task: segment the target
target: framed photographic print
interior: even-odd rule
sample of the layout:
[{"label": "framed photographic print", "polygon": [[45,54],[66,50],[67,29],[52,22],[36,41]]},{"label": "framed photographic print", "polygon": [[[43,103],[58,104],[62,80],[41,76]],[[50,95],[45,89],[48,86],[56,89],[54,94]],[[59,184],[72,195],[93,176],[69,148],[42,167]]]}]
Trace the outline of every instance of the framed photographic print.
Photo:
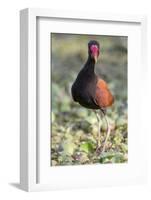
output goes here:
[{"label": "framed photographic print", "polygon": [[45,9],[25,9],[20,12],[20,42],[21,46],[20,61],[20,112],[20,135],[20,181],[22,189],[29,191],[48,190],[70,188],[93,187],[135,184],[145,183],[147,178],[146,161],[146,144],[145,119],[143,116],[143,93],[145,90],[145,81],[147,65],[146,60],[146,16],[131,16],[113,15],[94,13],[59,12]]}]

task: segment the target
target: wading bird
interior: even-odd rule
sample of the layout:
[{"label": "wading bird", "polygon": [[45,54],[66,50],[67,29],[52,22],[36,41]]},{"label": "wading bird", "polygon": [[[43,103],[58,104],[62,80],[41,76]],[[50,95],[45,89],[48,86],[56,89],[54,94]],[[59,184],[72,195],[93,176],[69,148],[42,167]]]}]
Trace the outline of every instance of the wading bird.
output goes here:
[{"label": "wading bird", "polygon": [[[96,151],[99,151],[104,152],[108,138],[110,134],[110,126],[108,120],[106,116],[106,108],[112,105],[114,101],[114,98],[111,93],[106,82],[102,79],[99,78],[95,73],[94,68],[100,53],[100,46],[98,42],[94,40],[91,40],[88,44],[88,58],[84,66],[79,73],[75,81],[72,86],[71,90],[72,96],[74,101],[77,102],[84,107],[89,109],[93,109],[96,115],[98,123],[98,136],[97,147]],[[107,126],[107,133],[105,139],[102,150],[101,147],[100,137],[101,131],[101,122],[102,118],[104,118],[106,122]],[[95,111],[99,109],[100,111],[100,115],[98,115],[97,111]]]}]

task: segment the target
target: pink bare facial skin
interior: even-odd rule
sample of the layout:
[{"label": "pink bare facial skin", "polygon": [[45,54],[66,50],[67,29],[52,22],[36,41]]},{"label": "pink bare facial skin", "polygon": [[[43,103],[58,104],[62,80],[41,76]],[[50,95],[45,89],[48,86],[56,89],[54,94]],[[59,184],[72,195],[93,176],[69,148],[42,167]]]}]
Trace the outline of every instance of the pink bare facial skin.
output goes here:
[{"label": "pink bare facial skin", "polygon": [[91,45],[90,49],[92,53],[91,55],[94,59],[96,63],[97,61],[97,59],[99,55],[99,49],[97,45]]}]

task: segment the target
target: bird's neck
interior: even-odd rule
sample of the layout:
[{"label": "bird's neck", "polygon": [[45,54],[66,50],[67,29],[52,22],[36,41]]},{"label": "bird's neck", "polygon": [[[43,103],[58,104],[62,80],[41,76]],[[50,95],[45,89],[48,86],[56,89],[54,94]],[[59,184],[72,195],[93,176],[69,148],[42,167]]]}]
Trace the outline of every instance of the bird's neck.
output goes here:
[{"label": "bird's neck", "polygon": [[95,67],[95,63],[94,59],[92,59],[89,55],[86,63],[84,67],[84,71],[88,74],[94,75],[96,73],[94,71]]}]

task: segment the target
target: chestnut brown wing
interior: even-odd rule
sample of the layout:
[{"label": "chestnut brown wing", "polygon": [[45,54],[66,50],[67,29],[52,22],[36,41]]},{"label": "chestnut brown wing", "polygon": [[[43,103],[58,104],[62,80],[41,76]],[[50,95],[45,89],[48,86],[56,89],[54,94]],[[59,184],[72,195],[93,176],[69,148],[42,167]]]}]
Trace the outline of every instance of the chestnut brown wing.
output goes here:
[{"label": "chestnut brown wing", "polygon": [[111,106],[114,102],[114,98],[111,93],[108,87],[106,82],[104,80],[100,79],[98,79],[97,82],[96,86],[95,99],[96,104],[99,105],[100,108],[105,108]]}]

